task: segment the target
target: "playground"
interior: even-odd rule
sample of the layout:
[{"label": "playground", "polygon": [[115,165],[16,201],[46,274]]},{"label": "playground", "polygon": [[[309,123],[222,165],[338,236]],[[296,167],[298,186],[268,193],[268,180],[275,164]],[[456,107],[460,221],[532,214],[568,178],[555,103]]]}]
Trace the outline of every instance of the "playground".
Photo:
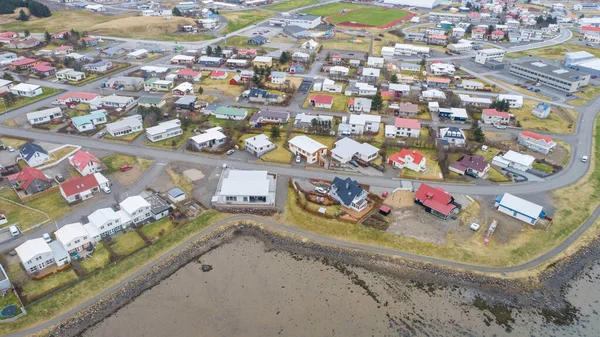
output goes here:
[{"label": "playground", "polygon": [[348,11],[344,11],[326,18],[325,20],[330,23],[341,26],[356,27],[364,27],[389,28],[406,20],[408,20],[413,16],[410,12],[394,9],[370,7],[366,7]]}]

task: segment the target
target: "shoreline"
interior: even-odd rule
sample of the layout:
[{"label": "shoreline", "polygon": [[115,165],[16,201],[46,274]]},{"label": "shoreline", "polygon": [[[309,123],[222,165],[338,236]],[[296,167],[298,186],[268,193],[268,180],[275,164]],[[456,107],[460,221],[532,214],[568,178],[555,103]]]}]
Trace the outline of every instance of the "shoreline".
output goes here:
[{"label": "shoreline", "polygon": [[189,263],[199,259],[205,254],[221,246],[232,242],[241,237],[252,237],[263,243],[266,251],[286,252],[297,258],[307,257],[317,259],[343,272],[345,264],[357,266],[376,273],[389,275],[406,282],[411,282],[420,287],[431,285],[461,287],[477,292],[480,299],[478,307],[489,310],[496,317],[498,324],[503,325],[501,317],[506,310],[523,307],[536,308],[548,323],[569,324],[575,322],[577,310],[563,297],[564,287],[594,261],[600,252],[600,241],[596,240],[573,255],[558,262],[541,273],[539,279],[534,278],[505,280],[467,272],[457,271],[425,263],[331,246],[303,240],[267,229],[259,225],[240,222],[236,222],[215,230],[205,237],[193,242],[179,252],[85,309],[54,326],[36,333],[37,336],[78,336],[110,316],[134,300],[147,290],[151,289]]}]

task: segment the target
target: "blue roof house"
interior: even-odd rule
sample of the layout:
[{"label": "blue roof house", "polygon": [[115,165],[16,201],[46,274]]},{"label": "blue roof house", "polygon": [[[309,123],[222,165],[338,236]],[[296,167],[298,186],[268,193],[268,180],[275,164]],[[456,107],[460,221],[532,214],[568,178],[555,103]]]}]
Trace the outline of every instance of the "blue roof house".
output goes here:
[{"label": "blue roof house", "polygon": [[349,178],[343,179],[335,177],[331,185],[330,191],[329,193],[331,197],[340,202],[343,206],[359,212],[365,209],[368,205],[367,200],[368,193],[358,183],[358,182]]},{"label": "blue roof house", "polygon": [[551,106],[545,103],[538,103],[531,112],[533,115],[541,119],[543,119],[548,118],[551,112]]},{"label": "blue roof house", "polygon": [[39,166],[46,162],[50,160],[49,153],[39,145],[27,141],[19,151],[20,159],[24,160],[30,167],[34,167]]}]

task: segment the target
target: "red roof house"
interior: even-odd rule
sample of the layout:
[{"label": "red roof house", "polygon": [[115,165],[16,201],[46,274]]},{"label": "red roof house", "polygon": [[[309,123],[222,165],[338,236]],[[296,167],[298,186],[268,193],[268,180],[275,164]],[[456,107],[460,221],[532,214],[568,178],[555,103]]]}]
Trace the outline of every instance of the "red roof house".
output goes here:
[{"label": "red roof house", "polygon": [[395,168],[402,169],[406,168],[412,170],[416,172],[420,172],[426,169],[426,159],[419,151],[415,150],[411,150],[404,148],[400,151],[388,157],[388,163]]},{"label": "red roof house", "polygon": [[30,73],[34,73],[39,75],[42,76],[50,76],[56,73],[57,69],[47,62],[43,62],[45,63],[39,63],[29,69]]},{"label": "red roof house", "polygon": [[69,157],[69,162],[80,174],[84,176],[92,174],[96,172],[101,172],[102,168],[100,160],[95,156],[89,152],[81,150],[78,150],[73,156]]},{"label": "red roof house", "polygon": [[64,183],[60,185],[60,190],[61,194],[65,200],[69,203],[86,200],[93,197],[93,193],[99,191],[99,185],[94,175],[93,174],[80,177],[73,177],[68,180]]},{"label": "red roof house", "polygon": [[600,32],[600,27],[592,26],[582,26],[581,29],[582,32]]},{"label": "red roof house", "polygon": [[211,73],[210,78],[213,79],[226,79],[227,77],[227,72],[220,70],[213,70]]},{"label": "red roof house", "polygon": [[329,109],[332,107],[333,101],[333,96],[327,95],[323,95],[317,94],[319,95],[313,95],[309,97],[309,101],[312,106],[319,108],[324,108]]},{"label": "red roof house", "polygon": [[496,30],[494,31],[493,31],[491,36],[492,40],[499,40],[503,39],[505,34],[504,31],[500,30]]},{"label": "red roof house", "polygon": [[419,121],[415,119],[401,118],[396,118],[395,121],[395,127],[398,128],[419,129],[421,128],[421,125]]},{"label": "red roof house", "polygon": [[55,33],[51,35],[51,38],[54,39],[63,39],[68,35],[70,34],[69,31],[61,31],[56,33]]},{"label": "red roof house", "polygon": [[414,201],[418,204],[424,206],[426,211],[445,220],[457,206],[453,203],[455,199],[441,188],[435,188],[426,184],[421,184],[418,190],[416,191]]},{"label": "red roof house", "polygon": [[510,120],[511,115],[510,114],[506,112],[498,111],[495,109],[483,109],[482,113],[482,117],[481,117],[484,124],[507,124],[511,121]]},{"label": "red roof house", "polygon": [[79,102],[88,103],[97,97],[100,97],[100,94],[81,92],[70,92],[63,95],[58,98],[58,101],[63,104],[74,102],[77,103]]},{"label": "red roof house", "polygon": [[15,174],[8,176],[8,179],[15,188],[21,188],[27,192],[30,195],[47,190],[52,186],[52,180],[48,177],[40,170],[35,168],[29,167],[24,167],[21,171]]},{"label": "red roof house", "polygon": [[22,58],[10,64],[11,68],[16,69],[25,70],[23,69],[28,69],[34,66],[39,63],[41,62],[37,60],[30,58]]},{"label": "red roof house", "polygon": [[184,68],[177,73],[178,78],[181,78],[191,80],[195,82],[197,82],[201,80],[202,74],[201,72],[193,70],[192,68]]}]

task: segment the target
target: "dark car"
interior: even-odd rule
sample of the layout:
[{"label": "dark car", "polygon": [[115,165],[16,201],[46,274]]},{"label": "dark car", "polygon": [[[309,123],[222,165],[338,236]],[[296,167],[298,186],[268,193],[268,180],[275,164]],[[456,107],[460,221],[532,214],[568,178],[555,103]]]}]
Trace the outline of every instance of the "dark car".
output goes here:
[{"label": "dark car", "polygon": [[349,163],[355,167],[359,167],[358,161],[357,163],[355,160],[351,160],[353,161],[349,161],[351,162]]},{"label": "dark car", "polygon": [[65,180],[65,179],[61,174],[57,174],[56,176],[55,174],[55,180],[60,183],[60,182],[64,182]]}]

